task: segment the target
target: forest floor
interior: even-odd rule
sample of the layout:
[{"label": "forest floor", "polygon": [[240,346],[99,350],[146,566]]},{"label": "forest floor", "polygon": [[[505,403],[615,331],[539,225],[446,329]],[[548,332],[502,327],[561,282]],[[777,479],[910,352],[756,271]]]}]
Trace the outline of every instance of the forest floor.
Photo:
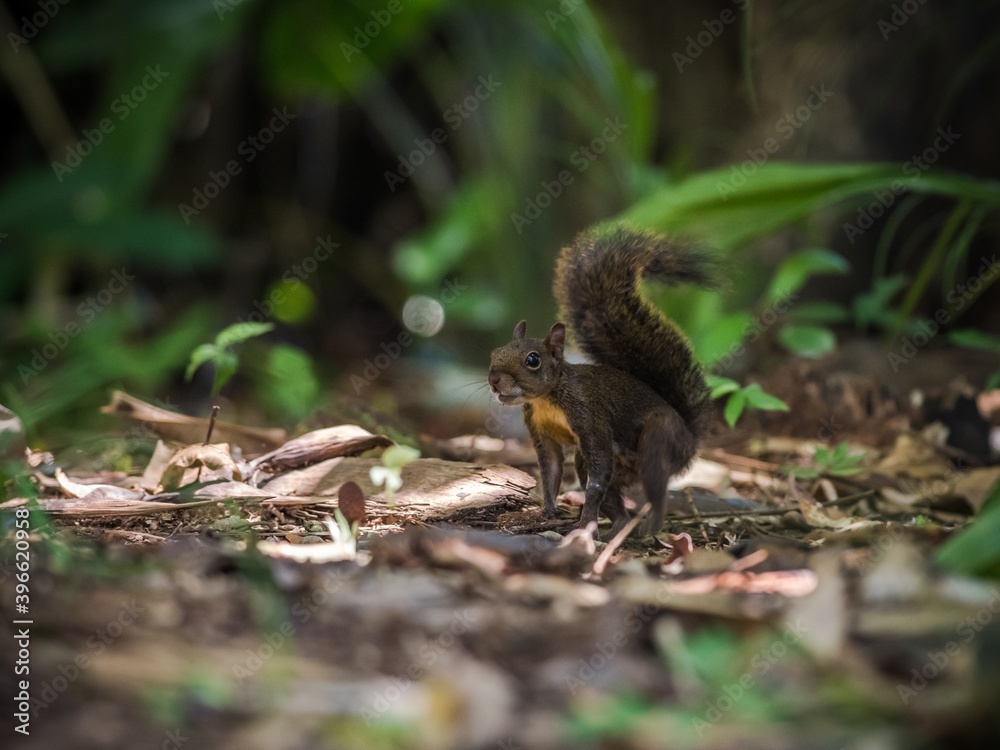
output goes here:
[{"label": "forest floor", "polygon": [[5,613],[0,682],[9,700],[0,719],[4,747],[291,749],[304,748],[857,748],[974,748],[997,745],[1000,684],[1000,584],[955,573],[946,545],[987,503],[1000,475],[984,447],[996,422],[998,394],[949,386],[918,405],[888,396],[869,378],[786,368],[766,388],[789,401],[791,411],[746,418],[753,426],[733,431],[720,427],[689,472],[672,485],[668,522],[658,536],[608,540],[609,523],[602,520],[599,543],[574,529],[577,493],[566,493],[555,519],[543,519],[533,489],[534,454],[527,444],[481,437],[424,442],[415,461],[383,437],[347,424],[287,441],[282,432],[217,423],[206,446],[206,421],[175,415],[118,393],[109,409],[161,439],[142,472],[62,471],[53,456],[28,452],[37,505],[15,492],[3,503],[1,596]]}]

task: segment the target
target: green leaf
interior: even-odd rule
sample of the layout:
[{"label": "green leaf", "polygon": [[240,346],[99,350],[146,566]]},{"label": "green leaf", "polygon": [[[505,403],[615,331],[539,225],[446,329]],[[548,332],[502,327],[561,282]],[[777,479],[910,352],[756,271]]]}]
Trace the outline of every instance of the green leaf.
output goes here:
[{"label": "green leaf", "polygon": [[739,383],[734,380],[720,376],[710,375],[706,375],[706,382],[712,390],[710,396],[713,400],[719,397],[736,391],[740,389]]},{"label": "green leaf", "polygon": [[820,471],[813,467],[803,466],[790,466],[786,468],[786,472],[794,471],[796,478],[805,479],[814,479],[820,477],[821,475]]},{"label": "green leaf", "polygon": [[745,391],[742,390],[732,393],[728,400],[724,410],[724,417],[728,425],[733,428],[743,412],[747,401],[747,397]]},{"label": "green leaf", "polygon": [[406,0],[392,7],[400,9],[392,12],[386,4],[376,6],[365,3],[343,2],[330,3],[323,0],[291,0],[271,6],[270,14],[264,21],[264,70],[274,88],[289,94],[329,94],[355,93],[368,84],[381,78],[383,74],[427,33],[434,14],[443,3],[439,0]]},{"label": "green leaf", "polygon": [[455,268],[457,264],[482,243],[493,226],[485,219],[492,214],[497,200],[498,186],[486,180],[468,180],[455,190],[446,208],[422,234],[405,240],[394,249],[393,266],[400,275],[414,285],[428,284],[439,281]]},{"label": "green leaf", "polygon": [[1000,536],[1000,481],[993,486],[978,518],[963,530],[954,535],[937,550],[936,557],[939,564],[954,571],[969,574],[989,574],[996,577],[1000,574],[1000,547],[995,543]]},{"label": "green leaf", "polygon": [[787,311],[787,320],[797,323],[814,324],[825,324],[842,323],[850,319],[850,313],[846,306],[837,303],[821,301],[796,304]]},{"label": "green leaf", "polygon": [[191,354],[189,362],[185,374],[185,380],[189,382],[199,367],[207,362],[214,361],[221,352],[219,348],[213,344],[202,344],[195,349]]},{"label": "green leaf", "polygon": [[876,279],[871,290],[858,296],[853,303],[854,314],[857,325],[862,329],[875,325],[886,327],[892,324],[898,319],[898,315],[890,311],[889,306],[896,294],[907,285],[908,281],[907,277],[901,273],[893,276]]},{"label": "green leaf", "polygon": [[775,273],[765,298],[766,304],[772,304],[798,291],[813,276],[838,273],[843,274],[849,272],[849,264],[842,256],[829,250],[818,248],[808,248],[798,252],[783,261]]},{"label": "green leaf", "polygon": [[370,467],[369,476],[374,486],[385,486],[385,494],[387,499],[391,498],[394,493],[402,486],[401,469],[397,467],[389,467],[378,465]]},{"label": "green leaf", "polygon": [[238,356],[232,352],[223,349],[218,351],[217,355],[213,360],[216,369],[212,392],[213,397],[218,396],[225,384],[230,380],[237,370],[238,366]]},{"label": "green leaf", "polygon": [[780,342],[790,351],[799,356],[811,358],[818,358],[836,349],[836,337],[832,331],[827,328],[816,326],[786,325],[780,330],[778,336]]},{"label": "green leaf", "polygon": [[861,472],[861,467],[855,466],[842,466],[840,467],[835,466],[826,468],[826,473],[833,476],[851,476]]},{"label": "green leaf", "polygon": [[973,348],[996,352],[1000,352],[1000,337],[990,335],[975,329],[959,329],[951,332],[948,337],[949,341],[963,347]]},{"label": "green leaf", "polygon": [[848,444],[844,440],[835,446],[832,456],[832,463],[838,463],[847,458]]},{"label": "green leaf", "polygon": [[759,384],[754,383],[745,387],[743,390],[747,403],[750,407],[762,410],[779,411],[788,411],[789,407],[786,403],[774,396],[764,392]]},{"label": "green leaf", "polygon": [[314,371],[314,366],[310,357],[300,349],[284,344],[280,344],[271,348],[266,357],[266,366],[259,384],[261,395],[275,413],[280,414],[284,420],[297,421],[304,419],[317,406],[321,390],[320,383]]},{"label": "green leaf", "polygon": [[279,280],[269,287],[266,297],[274,306],[273,312],[274,318],[283,323],[294,324],[303,323],[313,316],[316,306],[316,298],[309,286],[293,278]]},{"label": "green leaf", "polygon": [[752,319],[748,313],[726,313],[721,313],[713,319],[710,326],[705,330],[701,332],[696,343],[696,350],[699,358],[707,368],[726,358],[744,339]]},{"label": "green leaf", "polygon": [[[714,246],[725,249],[742,246],[807,217],[822,208],[859,196],[869,199],[873,191],[888,189],[900,179],[899,164],[799,164],[772,160],[759,166],[748,176],[742,175],[737,166],[728,166],[698,174],[662,189],[629,209],[622,217],[642,226],[650,226],[659,230],[700,236]],[[905,184],[915,192],[966,198],[996,207],[1000,205],[1000,183],[944,170],[932,170]]]},{"label": "green leaf", "polygon": [[261,335],[273,329],[273,324],[263,323],[242,322],[234,324],[222,330],[215,338],[213,343],[200,345],[192,352],[186,373],[186,378],[189,382],[198,367],[207,362],[211,362],[216,366],[212,392],[213,398],[219,394],[224,386],[237,370],[239,363],[238,356],[229,348],[252,337]]},{"label": "green leaf", "polygon": [[381,463],[386,467],[399,469],[420,457],[420,451],[409,446],[396,444],[386,449],[382,455],[381,459]]},{"label": "green leaf", "polygon": [[215,338],[215,344],[220,348],[224,349],[258,336],[265,334],[274,329],[274,324],[270,323],[241,322],[229,326],[221,331]]}]

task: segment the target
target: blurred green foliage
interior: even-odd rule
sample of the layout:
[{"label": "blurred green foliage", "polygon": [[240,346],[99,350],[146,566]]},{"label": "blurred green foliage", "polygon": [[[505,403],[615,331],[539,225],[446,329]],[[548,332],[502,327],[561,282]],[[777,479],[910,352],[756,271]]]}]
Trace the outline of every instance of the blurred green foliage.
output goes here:
[{"label": "blurred green foliage", "polygon": [[[989,335],[974,329],[959,329],[952,331],[949,337],[951,342],[963,347],[988,351],[1000,355],[1000,337]],[[984,387],[989,390],[1000,388],[1000,369],[990,374]]]},{"label": "blurred green foliage", "polygon": [[[905,331],[937,293],[945,297],[996,233],[1000,185],[944,165],[976,166],[976,129],[992,110],[969,103],[995,69],[996,30],[949,9],[923,8],[904,34],[880,40],[876,24],[885,8],[858,1],[831,10],[756,4],[683,70],[672,57],[718,8],[678,6],[423,0],[330,3],[317,0],[223,2],[101,0],[68,4],[29,40],[4,54],[2,96],[16,114],[2,153],[5,177],[0,189],[0,312],[5,320],[2,399],[21,414],[32,437],[56,427],[84,426],[112,386],[173,398],[190,411],[205,410],[214,383],[200,377],[187,387],[181,377],[190,351],[214,332],[269,306],[277,330],[226,389],[257,419],[295,424],[330,398],[329,377],[346,377],[383,342],[396,340],[404,302],[415,293],[438,297],[449,279],[465,289],[446,304],[447,326],[437,340],[416,343],[406,356],[480,364],[514,319],[551,319],[550,273],[555,249],[589,224],[614,216],[697,240],[720,251],[732,281],[725,291],[654,290],[657,301],[685,328],[706,364],[718,363],[747,337],[748,328],[784,288],[800,287],[804,295],[763,339],[805,356],[826,354],[853,323],[860,333]],[[847,73],[831,71],[833,99],[800,122],[787,148],[760,150],[777,125],[764,114],[823,81],[805,79],[789,60],[801,60],[798,22],[833,40],[815,54],[843,60],[845,39],[879,61],[856,95],[870,102],[905,93],[895,83],[914,74],[890,64],[900,58],[920,65],[934,45],[957,51],[920,99],[920,129],[906,120],[866,122],[920,144],[940,126],[954,124],[963,139],[931,169],[909,174],[903,151],[880,145],[878,136],[852,147],[829,147],[843,114],[827,114],[851,101]],[[138,278],[89,319],[79,312],[88,296],[106,288],[113,268]],[[337,243],[329,260],[288,278],[323,235]],[[0,14],[4,34],[23,32],[20,8]],[[850,269],[850,281],[823,298],[823,278]],[[288,112],[289,129],[266,131],[278,111]],[[854,213],[885,216],[862,233]],[[705,130],[703,112],[728,117]],[[784,79],[767,78],[778,66],[790,70]],[[863,119],[865,107],[848,107],[848,115]]]},{"label": "blurred green foliage", "polygon": [[936,550],[935,557],[938,563],[949,570],[968,575],[976,575],[1000,580],[1000,552],[995,542],[1000,530],[1000,482],[997,482],[991,490],[974,523],[956,533]]}]

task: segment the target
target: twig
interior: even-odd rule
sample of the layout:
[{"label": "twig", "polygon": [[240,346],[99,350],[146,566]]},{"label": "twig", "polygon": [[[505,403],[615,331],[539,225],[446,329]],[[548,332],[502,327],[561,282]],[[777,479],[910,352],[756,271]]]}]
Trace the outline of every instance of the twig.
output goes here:
[{"label": "twig", "polygon": [[[694,515],[699,516],[701,515],[694,501],[690,488],[685,488],[683,493],[686,501],[686,503]],[[703,540],[707,547],[710,542],[707,532],[703,524],[700,528]]]},{"label": "twig", "polygon": [[216,424],[217,417],[220,410],[220,405],[214,405],[209,419],[209,423],[206,436],[204,443],[206,445],[210,444],[210,440]]},{"label": "twig", "polygon": [[179,532],[183,526],[183,523],[178,523],[176,527],[172,530],[170,534],[162,540],[165,542],[169,540]]},{"label": "twig", "polygon": [[595,562],[592,569],[593,575],[598,576],[603,575],[604,570],[613,555],[632,531],[649,511],[651,506],[648,502],[638,512],[608,543]]},{"label": "twig", "polygon": [[667,515],[666,521],[687,520],[696,520],[708,518],[719,518],[741,516],[755,516],[780,515],[797,509],[793,507],[786,508],[762,509],[708,512],[695,514],[677,515]]},{"label": "twig", "polygon": [[781,468],[779,464],[773,463],[729,453],[720,448],[704,451],[704,455],[720,463],[725,463],[730,465],[770,472],[777,472]]},{"label": "twig", "polygon": [[832,500],[824,501],[820,504],[824,507],[828,507],[845,505],[849,505],[861,500],[873,497],[877,494],[877,490],[872,489],[869,489],[843,496]]}]

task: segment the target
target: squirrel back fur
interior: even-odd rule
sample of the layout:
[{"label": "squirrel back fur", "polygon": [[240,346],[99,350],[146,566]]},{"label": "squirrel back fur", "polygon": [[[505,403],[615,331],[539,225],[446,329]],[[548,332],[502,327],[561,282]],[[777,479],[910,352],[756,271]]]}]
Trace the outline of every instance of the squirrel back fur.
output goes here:
[{"label": "squirrel back fur", "polygon": [[708,258],[697,251],[650,232],[619,225],[604,225],[580,234],[572,245],[563,249],[557,261],[553,289],[559,308],[560,319],[564,320],[577,346],[594,361],[626,372],[652,388],[677,411],[697,439],[706,431],[709,419],[710,393],[700,366],[694,359],[690,344],[679,328],[640,295],[639,283],[645,275],[669,283],[692,283],[705,286],[712,285]]}]

